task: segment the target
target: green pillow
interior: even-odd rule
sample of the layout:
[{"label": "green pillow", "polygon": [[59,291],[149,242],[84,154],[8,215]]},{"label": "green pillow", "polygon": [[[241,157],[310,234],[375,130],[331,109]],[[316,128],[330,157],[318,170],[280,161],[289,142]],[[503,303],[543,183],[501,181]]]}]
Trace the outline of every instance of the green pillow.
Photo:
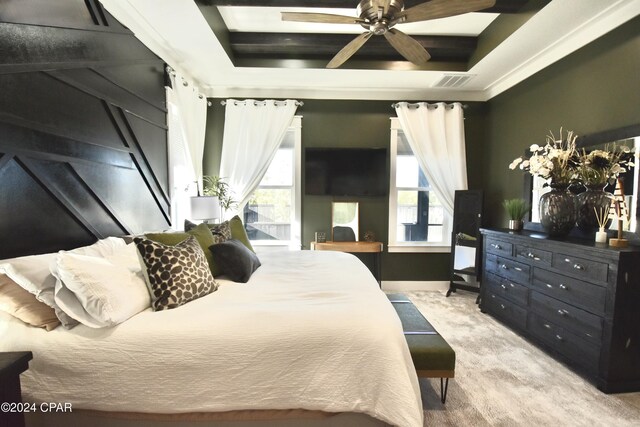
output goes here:
[{"label": "green pillow", "polygon": [[250,242],[243,224],[242,221],[238,215],[229,220],[231,231],[232,238],[238,240],[254,253],[256,253],[252,246]]},{"label": "green pillow", "polygon": [[209,247],[217,242],[207,225],[203,223],[186,232],[149,233],[144,236],[149,239],[166,245],[170,245],[174,246],[185,240],[190,236],[194,236],[203,250],[213,277],[222,274],[222,269],[214,262],[212,253],[209,249]]}]

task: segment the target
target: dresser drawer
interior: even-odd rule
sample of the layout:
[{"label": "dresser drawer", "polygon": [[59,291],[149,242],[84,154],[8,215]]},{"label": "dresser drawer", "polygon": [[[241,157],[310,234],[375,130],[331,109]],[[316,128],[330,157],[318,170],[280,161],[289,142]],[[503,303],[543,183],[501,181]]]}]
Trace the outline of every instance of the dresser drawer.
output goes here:
[{"label": "dresser drawer", "polygon": [[527,329],[530,333],[576,363],[586,368],[592,372],[597,371],[600,351],[600,347],[580,338],[556,324],[534,313],[530,313]]},{"label": "dresser drawer", "polygon": [[487,286],[489,291],[499,296],[515,302],[526,307],[528,300],[528,295],[529,291],[527,287],[510,280],[488,273],[485,276],[487,280],[482,284]]},{"label": "dresser drawer", "polygon": [[486,296],[483,300],[483,308],[488,312],[506,321],[510,326],[513,325],[523,330],[527,329],[526,328],[527,313],[525,309],[505,299],[498,296],[494,293],[488,290],[485,294]]},{"label": "dresser drawer", "polygon": [[542,293],[569,304],[574,305],[599,315],[604,313],[606,294],[606,288],[590,284],[583,281],[565,276],[539,268],[533,268],[532,288]]},{"label": "dresser drawer", "polygon": [[600,344],[601,340],[603,325],[603,319],[600,317],[532,290],[530,297],[530,308],[543,317],[552,321],[562,327],[574,333],[579,337],[598,345]]},{"label": "dresser drawer", "polygon": [[525,245],[516,245],[515,249],[516,259],[528,260],[531,264],[536,265],[541,265],[550,266],[552,262],[552,252],[540,249]]},{"label": "dresser drawer", "polygon": [[593,281],[594,280],[604,282],[603,285],[607,283],[608,265],[607,263],[590,260],[556,252],[553,257],[552,266],[555,268]]},{"label": "dresser drawer", "polygon": [[491,238],[486,238],[485,243],[486,253],[492,253],[498,255],[506,256],[510,257],[512,256],[512,252],[513,244],[504,241],[498,240]]},{"label": "dresser drawer", "polygon": [[522,283],[528,283],[529,281],[531,266],[509,259],[493,255],[487,254],[485,268],[489,272],[498,275],[498,276]]}]

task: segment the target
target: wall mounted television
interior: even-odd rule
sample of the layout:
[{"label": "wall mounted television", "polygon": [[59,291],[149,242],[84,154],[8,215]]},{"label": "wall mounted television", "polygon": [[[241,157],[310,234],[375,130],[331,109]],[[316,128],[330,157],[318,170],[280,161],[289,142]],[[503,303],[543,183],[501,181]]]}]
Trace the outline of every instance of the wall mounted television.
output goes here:
[{"label": "wall mounted television", "polygon": [[384,196],[388,194],[387,152],[386,148],[305,148],[305,195],[357,196]]}]

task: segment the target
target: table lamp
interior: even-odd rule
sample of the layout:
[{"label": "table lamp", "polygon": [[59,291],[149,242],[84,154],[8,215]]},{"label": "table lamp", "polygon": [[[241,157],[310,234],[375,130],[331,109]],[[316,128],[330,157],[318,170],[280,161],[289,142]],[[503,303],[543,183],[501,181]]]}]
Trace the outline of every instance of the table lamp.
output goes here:
[{"label": "table lamp", "polygon": [[220,204],[218,197],[212,196],[199,196],[195,197],[191,197],[190,201],[191,209],[191,218],[194,220],[201,220],[206,223],[208,223],[220,218],[221,214]]}]

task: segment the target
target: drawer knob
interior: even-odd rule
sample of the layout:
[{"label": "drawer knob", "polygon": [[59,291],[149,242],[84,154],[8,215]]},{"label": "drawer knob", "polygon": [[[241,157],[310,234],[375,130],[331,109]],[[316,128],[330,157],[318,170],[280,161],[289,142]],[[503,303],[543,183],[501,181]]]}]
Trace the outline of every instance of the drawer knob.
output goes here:
[{"label": "drawer knob", "polygon": [[581,264],[577,264],[577,263],[573,265],[573,268],[577,270],[584,270],[584,268]]},{"label": "drawer knob", "polygon": [[507,289],[505,285],[503,284],[501,284],[501,286],[505,291]]},{"label": "drawer knob", "polygon": [[500,267],[501,269],[508,270],[508,266],[504,264],[503,263]]},{"label": "drawer knob", "polygon": [[505,305],[504,304],[500,304],[501,308],[504,310],[505,309]]},{"label": "drawer knob", "polygon": [[555,336],[558,341],[562,341],[564,340],[562,336],[558,335]]},{"label": "drawer knob", "polygon": [[509,285],[511,288],[515,288],[515,285],[513,283],[509,283]]},{"label": "drawer knob", "polygon": [[546,286],[547,288],[552,289],[553,289],[553,285],[547,283]]},{"label": "drawer knob", "polygon": [[561,283],[559,286],[559,288],[564,290],[568,290],[568,287],[565,285]]},{"label": "drawer knob", "polygon": [[559,308],[558,313],[561,316],[565,316],[569,313],[564,310],[560,309]]},{"label": "drawer knob", "polygon": [[497,244],[492,244],[489,246],[493,247],[493,248],[498,250],[502,249],[501,245]]},{"label": "drawer knob", "polygon": [[551,329],[551,326],[550,325],[545,323],[543,326],[548,329]]}]

